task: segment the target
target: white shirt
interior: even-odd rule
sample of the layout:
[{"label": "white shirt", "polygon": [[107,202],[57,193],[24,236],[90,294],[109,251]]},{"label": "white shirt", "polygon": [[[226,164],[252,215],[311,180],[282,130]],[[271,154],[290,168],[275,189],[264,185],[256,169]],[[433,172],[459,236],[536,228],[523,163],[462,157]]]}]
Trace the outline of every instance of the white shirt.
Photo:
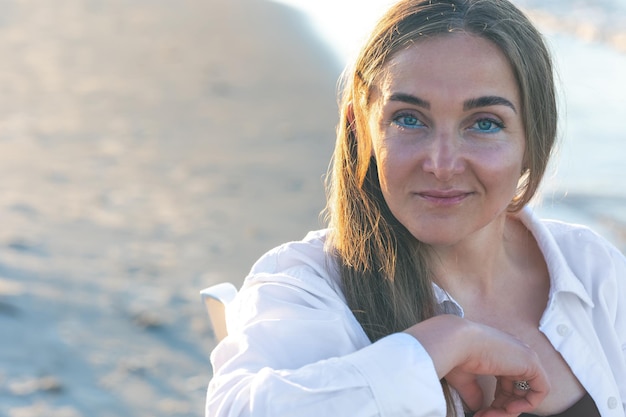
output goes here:
[{"label": "white shirt", "polygon": [[[445,403],[439,381],[430,357],[415,338],[405,333],[392,334],[372,344],[346,304],[340,288],[339,277],[324,249],[325,230],[309,233],[302,241],[287,243],[265,254],[253,267],[237,297],[227,310],[228,335],[211,353],[214,374],[207,390],[206,417],[262,416],[293,417],[446,416]],[[551,280],[549,300],[539,327],[563,357],[581,383],[594,400],[602,416],[626,417],[626,258],[608,242],[585,227],[537,219],[527,207],[519,217],[534,235],[547,262]],[[435,288],[442,311],[462,313],[462,308],[439,289]]]}]

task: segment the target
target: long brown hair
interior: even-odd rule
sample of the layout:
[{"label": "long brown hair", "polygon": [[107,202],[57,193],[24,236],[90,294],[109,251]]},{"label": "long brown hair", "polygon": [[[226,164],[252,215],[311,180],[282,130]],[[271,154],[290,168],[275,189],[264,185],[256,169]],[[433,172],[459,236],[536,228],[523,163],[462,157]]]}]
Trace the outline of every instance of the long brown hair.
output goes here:
[{"label": "long brown hair", "polygon": [[[380,187],[376,163],[372,156],[372,143],[366,121],[371,105],[371,94],[381,73],[394,54],[425,38],[463,32],[482,37],[496,44],[509,60],[518,84],[522,105],[522,117],[526,134],[526,152],[517,192],[509,207],[510,211],[519,211],[535,194],[543,176],[556,138],[557,112],[551,59],[542,37],[522,12],[506,0],[401,0],[393,6],[376,25],[352,67],[344,73],[337,138],[331,169],[328,178],[328,203],[326,211],[330,228],[329,249],[336,254],[345,296],[351,309],[372,342],[392,333],[401,331],[436,314],[431,271],[428,264],[428,246],[418,241],[395,219],[384,200]],[[443,381],[449,410],[452,414],[452,402],[449,390]]]}]

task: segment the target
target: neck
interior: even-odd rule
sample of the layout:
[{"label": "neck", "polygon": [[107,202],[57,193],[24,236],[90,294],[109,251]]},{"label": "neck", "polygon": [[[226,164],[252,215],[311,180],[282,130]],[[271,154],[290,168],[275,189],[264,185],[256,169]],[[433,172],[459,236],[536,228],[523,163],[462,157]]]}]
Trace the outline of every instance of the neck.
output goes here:
[{"label": "neck", "polygon": [[516,218],[509,215],[503,215],[501,221],[494,222],[475,233],[469,238],[450,246],[432,248],[433,267],[437,284],[456,297],[462,293],[468,295],[473,293],[484,298],[500,294],[511,272],[517,270],[520,263],[524,259],[528,260],[525,255],[530,236],[527,230]]}]

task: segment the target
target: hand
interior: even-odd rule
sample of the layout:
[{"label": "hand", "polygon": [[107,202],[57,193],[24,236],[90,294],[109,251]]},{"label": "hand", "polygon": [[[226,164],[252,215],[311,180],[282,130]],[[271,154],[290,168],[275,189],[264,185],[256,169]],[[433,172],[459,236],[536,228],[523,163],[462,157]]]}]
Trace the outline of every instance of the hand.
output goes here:
[{"label": "hand", "polygon": [[[530,412],[540,404],[549,392],[549,382],[537,355],[531,348],[512,336],[497,329],[451,315],[443,315],[426,320],[411,327],[405,331],[417,338],[430,355],[440,378],[445,378],[449,385],[456,389],[465,403],[473,410],[481,410],[474,416],[479,417],[515,416],[523,412]],[[479,375],[491,375],[498,378],[493,403],[487,408],[483,408],[483,391],[475,378]],[[515,390],[514,381],[528,381],[531,389],[527,391]]]},{"label": "hand", "polygon": [[472,416],[477,417],[507,417],[511,416],[515,417],[524,412],[532,412],[541,402],[547,393],[532,388],[528,391],[523,391],[515,388],[514,382],[523,379],[513,379],[506,377],[497,377],[496,390],[495,388],[494,399],[490,406],[484,408],[482,398],[482,391],[475,381],[475,375],[465,374],[471,382],[464,386],[457,383],[460,381],[450,382],[459,376],[452,375],[456,372],[454,370],[446,379],[450,385],[455,387],[467,405],[472,410],[479,410]]},{"label": "hand", "polygon": [[481,410],[473,416],[478,417],[518,416],[520,413],[533,411],[547,395],[547,391],[543,393],[533,389],[526,391],[520,391],[514,387],[514,381],[498,378],[495,394],[495,398],[492,404],[488,408]]}]

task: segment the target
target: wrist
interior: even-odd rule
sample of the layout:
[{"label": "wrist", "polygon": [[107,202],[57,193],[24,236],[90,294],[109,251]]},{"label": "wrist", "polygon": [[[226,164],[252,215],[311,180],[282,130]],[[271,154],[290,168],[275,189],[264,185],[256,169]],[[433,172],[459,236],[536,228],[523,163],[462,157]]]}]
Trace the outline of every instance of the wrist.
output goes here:
[{"label": "wrist", "polygon": [[431,358],[439,378],[441,379],[461,363],[467,360],[468,351],[466,342],[470,334],[469,325],[469,321],[454,315],[439,315],[423,321],[404,331],[417,339]]}]

